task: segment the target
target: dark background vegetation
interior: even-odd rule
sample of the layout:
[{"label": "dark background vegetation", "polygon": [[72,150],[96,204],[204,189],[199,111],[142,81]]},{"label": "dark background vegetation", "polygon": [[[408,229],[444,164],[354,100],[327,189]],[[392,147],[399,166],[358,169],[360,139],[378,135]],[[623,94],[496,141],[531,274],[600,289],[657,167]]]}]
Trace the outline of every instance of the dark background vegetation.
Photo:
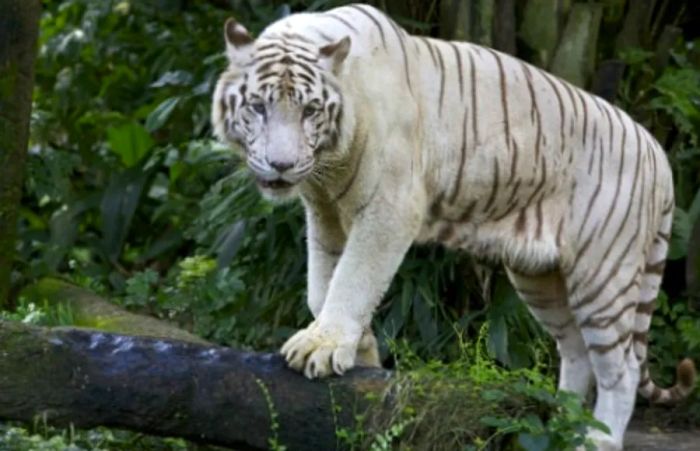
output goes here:
[{"label": "dark background vegetation", "polygon": [[[350,2],[327,0],[286,1],[226,0],[67,0],[44,1],[25,188],[19,213],[19,235],[11,295],[0,315],[44,324],[73,323],[70,313],[28,303],[19,293],[22,287],[45,276],[59,276],[94,290],[129,309],[167,319],[216,343],[259,350],[274,350],[293,332],[311,319],[305,304],[305,237],[300,206],[274,206],[261,200],[233,152],[213,142],[209,125],[209,106],[214,82],[224,66],[222,24],[232,14],[255,34],[270,22],[291,12],[324,10]],[[371,1],[413,33],[472,41],[515,54],[611,100],[651,130],[667,150],[674,172],[677,200],[670,258],[652,329],[650,356],[655,379],[663,385],[673,382],[675,362],[687,355],[700,362],[700,34],[700,4],[692,0],[605,0],[597,2],[562,0],[385,1]],[[531,367],[540,358],[534,352],[552,344],[515,296],[501,270],[439,248],[423,247],[411,250],[379,310],[374,324],[388,365],[394,364],[386,343],[406,339],[412,351],[420,357],[447,360],[460,356],[460,340],[474,340],[482,330],[490,356],[505,368]],[[700,405],[690,402],[695,420],[700,416]]]}]

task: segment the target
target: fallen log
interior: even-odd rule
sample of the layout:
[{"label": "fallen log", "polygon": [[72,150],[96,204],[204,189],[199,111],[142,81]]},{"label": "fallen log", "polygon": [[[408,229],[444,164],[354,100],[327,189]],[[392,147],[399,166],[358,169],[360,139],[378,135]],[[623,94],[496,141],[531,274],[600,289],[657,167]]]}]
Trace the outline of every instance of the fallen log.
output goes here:
[{"label": "fallen log", "polygon": [[[461,449],[473,439],[484,437],[485,427],[479,419],[516,409],[518,417],[542,413],[541,406],[503,391],[505,397],[495,404],[486,402],[482,395],[495,386],[483,381],[478,385],[437,374],[423,382],[380,369],[356,369],[342,376],[313,382],[288,369],[279,355],[247,352],[174,340],[129,336],[94,331],[34,327],[19,323],[0,321],[0,421],[32,422],[39,418],[52,425],[85,428],[104,426],[126,429],[156,435],[180,437],[196,442],[224,446],[239,450],[287,449],[292,450],[329,450],[350,448],[367,449],[368,438],[384,436],[387,444],[399,436],[415,449]],[[658,428],[635,427],[627,434],[626,449],[650,450],[649,444],[659,442]],[[660,437],[680,450],[696,449],[698,432],[684,434],[668,433]],[[403,408],[413,409],[412,424],[392,422],[405,394],[413,396],[403,400]],[[489,438],[494,449],[512,445],[507,437],[502,435],[497,439]],[[359,441],[352,434],[365,434]],[[399,385],[404,394],[394,391]]]},{"label": "fallen log", "polygon": [[380,393],[386,385],[391,372],[377,369],[357,369],[342,377],[320,381],[310,381],[288,369],[280,355],[245,352],[178,341],[75,330],[38,328],[12,322],[0,322],[0,420],[33,421],[39,414],[52,424],[88,428],[100,425],[134,430],[159,435],[183,437],[193,441],[251,450],[269,449],[273,443],[281,443],[294,450],[330,450],[340,447],[338,431],[354,427],[355,415],[364,407],[367,393]]}]

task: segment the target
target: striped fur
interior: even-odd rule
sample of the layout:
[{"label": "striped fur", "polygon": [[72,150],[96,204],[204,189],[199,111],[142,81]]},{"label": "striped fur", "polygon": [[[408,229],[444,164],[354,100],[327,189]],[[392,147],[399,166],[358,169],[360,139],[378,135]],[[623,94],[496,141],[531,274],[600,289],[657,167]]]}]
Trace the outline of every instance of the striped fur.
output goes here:
[{"label": "striped fur", "polygon": [[[312,378],[345,371],[357,362],[378,364],[369,325],[374,311],[409,246],[415,242],[437,242],[504,263],[512,283],[532,312],[556,340],[561,357],[559,388],[585,394],[594,379],[598,389],[595,416],[610,427],[611,435],[590,433],[601,448],[620,449],[637,390],[654,402],[672,402],[689,394],[696,373],[690,360],[680,363],[677,385],[663,390],[650,381],[647,363],[647,336],[668,245],[674,202],[671,172],[663,149],[649,133],[618,108],[520,60],[478,45],[411,36],[381,12],[367,5],[350,5],[324,13],[292,15],[271,25],[254,42],[235,21],[226,25],[230,67],[220,78],[213,101],[212,121],[218,138],[240,144],[264,194],[277,199],[299,193],[306,209],[309,259],[308,302],[316,321],[292,337],[282,349],[290,365]],[[313,103],[314,117],[302,112]]]}]

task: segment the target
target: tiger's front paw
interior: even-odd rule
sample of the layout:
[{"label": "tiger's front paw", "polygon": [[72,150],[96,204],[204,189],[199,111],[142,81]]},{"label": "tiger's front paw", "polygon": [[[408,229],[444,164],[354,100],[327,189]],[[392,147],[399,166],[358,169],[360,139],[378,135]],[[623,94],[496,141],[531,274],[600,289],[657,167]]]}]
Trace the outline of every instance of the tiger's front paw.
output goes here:
[{"label": "tiger's front paw", "polygon": [[382,368],[377,341],[371,329],[372,328],[366,328],[359,342],[355,363],[357,366],[364,367]]},{"label": "tiger's front paw", "polygon": [[362,330],[359,326],[354,328],[347,325],[333,324],[324,324],[314,321],[305,329],[301,330],[294,335],[283,345],[281,352],[291,368],[301,372],[309,379],[328,376],[334,373],[341,375],[346,371],[354,366],[357,349]]}]

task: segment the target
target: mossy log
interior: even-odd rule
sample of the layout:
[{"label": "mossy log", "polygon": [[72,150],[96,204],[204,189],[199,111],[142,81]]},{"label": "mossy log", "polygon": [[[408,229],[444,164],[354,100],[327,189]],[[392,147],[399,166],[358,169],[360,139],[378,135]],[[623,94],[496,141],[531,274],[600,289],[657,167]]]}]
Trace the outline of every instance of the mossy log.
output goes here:
[{"label": "mossy log", "polygon": [[280,355],[252,353],[177,341],[74,330],[37,328],[18,323],[0,322],[0,420],[32,421],[39,415],[52,424],[87,428],[101,425],[140,431],[151,434],[182,437],[199,442],[252,450],[269,449],[269,440],[276,440],[293,450],[330,450],[338,448],[337,430],[353,427],[354,414],[364,408],[367,393],[380,393],[386,385],[391,373],[376,369],[356,369],[341,378],[311,381],[288,369]]},{"label": "mossy log", "polygon": [[54,311],[63,310],[70,314],[73,326],[77,327],[131,335],[173,339],[202,344],[209,344],[206,340],[159,319],[129,312],[95,294],[91,291],[58,279],[46,278],[26,287],[20,294],[29,301],[41,306],[48,305]]},{"label": "mossy log", "polygon": [[[385,392],[395,380],[392,372],[379,369],[355,369],[343,376],[313,382],[288,369],[280,355],[246,352],[173,340],[138,337],[80,330],[38,328],[19,323],[0,321],[0,421],[33,421],[39,417],[52,425],[84,428],[107,426],[160,435],[186,438],[192,441],[229,447],[239,450],[265,450],[275,442],[291,450],[330,450],[347,448],[339,437],[360,429],[355,422],[359,415],[379,417],[392,411],[392,396],[383,402],[369,401]],[[626,449],[653,449],[646,444],[662,439],[677,446],[678,450],[693,449],[697,442],[697,433],[664,434],[636,427],[627,436]]]}]

